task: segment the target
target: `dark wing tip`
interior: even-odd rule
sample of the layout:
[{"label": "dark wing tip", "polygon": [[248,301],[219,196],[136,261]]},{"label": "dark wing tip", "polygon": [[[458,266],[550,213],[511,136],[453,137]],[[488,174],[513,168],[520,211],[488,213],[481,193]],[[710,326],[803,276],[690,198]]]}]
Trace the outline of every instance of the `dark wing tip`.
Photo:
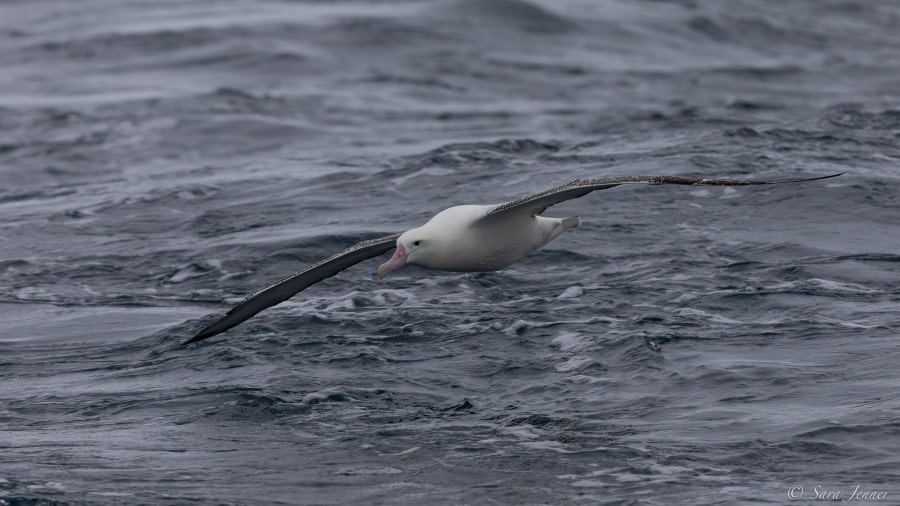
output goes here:
[{"label": "dark wing tip", "polygon": [[819,176],[808,178],[795,179],[777,180],[771,181],[774,183],[786,183],[803,182],[821,180],[840,176],[844,174],[844,172],[833,174],[823,176]]},{"label": "dark wing tip", "polygon": [[804,179],[796,182],[810,181],[826,179],[840,176],[846,173],[844,172],[840,172],[842,173],[837,173],[824,176],[820,176],[812,178]]},{"label": "dark wing tip", "polygon": [[824,176],[820,176],[813,178],[807,179],[810,180],[818,180],[831,178],[840,176],[846,173],[844,172],[840,172],[842,173],[837,173],[829,175]]},{"label": "dark wing tip", "polygon": [[837,177],[846,173],[844,172],[822,176],[803,178],[779,179],[768,180],[762,179],[735,180],[727,179],[708,179],[706,178],[692,181],[688,179],[684,179],[686,182],[680,182],[673,180],[680,178],[662,177],[671,180],[662,182],[673,182],[677,184],[690,184],[704,186],[732,186],[761,185],[791,183],[807,182]]},{"label": "dark wing tip", "polygon": [[220,332],[211,332],[210,327],[206,327],[194,336],[188,340],[180,344],[185,345],[201,341],[214,336]]}]

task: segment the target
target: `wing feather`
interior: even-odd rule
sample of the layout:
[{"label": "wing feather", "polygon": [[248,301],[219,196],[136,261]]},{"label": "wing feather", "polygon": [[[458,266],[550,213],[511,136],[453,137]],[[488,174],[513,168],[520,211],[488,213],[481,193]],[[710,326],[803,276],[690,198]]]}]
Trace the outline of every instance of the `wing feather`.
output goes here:
[{"label": "wing feather", "polygon": [[517,212],[528,212],[533,215],[540,215],[549,207],[561,202],[581,197],[594,191],[607,189],[624,184],[669,184],[703,186],[737,186],[791,183],[817,180],[839,176],[843,173],[810,178],[767,180],[741,179],[692,178],[672,176],[621,176],[584,179],[577,179],[564,184],[527,197],[497,205],[487,211],[482,220],[498,217]]},{"label": "wing feather", "polygon": [[265,309],[285,301],[306,288],[338,273],[364,260],[378,256],[396,247],[396,240],[401,234],[392,235],[360,242],[342,252],[327,258],[282,280],[257,291],[250,295],[220,318],[199,332],[184,344],[196,342],[212,337],[245,321]]}]

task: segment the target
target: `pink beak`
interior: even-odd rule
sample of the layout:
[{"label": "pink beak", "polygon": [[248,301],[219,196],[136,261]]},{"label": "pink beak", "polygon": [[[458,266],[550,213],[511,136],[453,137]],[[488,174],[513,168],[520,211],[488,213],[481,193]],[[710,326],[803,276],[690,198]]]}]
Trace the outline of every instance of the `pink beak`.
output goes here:
[{"label": "pink beak", "polygon": [[389,261],[381,265],[377,271],[379,279],[383,279],[389,273],[400,269],[406,265],[407,255],[404,247],[402,244],[398,244],[395,252]]}]

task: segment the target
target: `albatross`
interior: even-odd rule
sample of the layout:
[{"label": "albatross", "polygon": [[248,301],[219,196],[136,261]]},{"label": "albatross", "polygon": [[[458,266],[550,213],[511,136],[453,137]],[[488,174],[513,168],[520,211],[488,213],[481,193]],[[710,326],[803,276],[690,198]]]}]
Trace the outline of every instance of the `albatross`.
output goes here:
[{"label": "albatross", "polygon": [[514,264],[581,223],[579,217],[556,218],[541,216],[546,209],[562,202],[584,196],[594,191],[607,189],[626,184],[710,186],[746,186],[804,182],[836,177],[843,173],[809,178],[769,180],[745,180],[694,178],[670,176],[621,176],[574,180],[530,196],[495,205],[463,205],[451,207],[438,213],[422,226],[397,234],[362,241],[339,253],[318,262],[280,281],[256,291],[183,344],[198,342],[219,334],[245,321],[267,308],[279,304],[301,291],[358,263],[396,249],[392,257],[377,269],[379,280],[409,264],[435,270],[465,272],[497,271]]}]

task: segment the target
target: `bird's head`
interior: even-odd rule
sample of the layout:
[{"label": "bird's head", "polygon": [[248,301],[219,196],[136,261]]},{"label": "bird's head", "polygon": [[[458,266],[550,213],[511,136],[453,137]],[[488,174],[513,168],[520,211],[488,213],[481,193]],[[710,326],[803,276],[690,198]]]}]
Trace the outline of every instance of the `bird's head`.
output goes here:
[{"label": "bird's head", "polygon": [[378,276],[381,280],[390,273],[400,269],[407,265],[422,265],[427,258],[434,242],[429,236],[427,231],[421,227],[404,232],[397,240],[396,245],[396,249],[392,257],[378,268]]}]

